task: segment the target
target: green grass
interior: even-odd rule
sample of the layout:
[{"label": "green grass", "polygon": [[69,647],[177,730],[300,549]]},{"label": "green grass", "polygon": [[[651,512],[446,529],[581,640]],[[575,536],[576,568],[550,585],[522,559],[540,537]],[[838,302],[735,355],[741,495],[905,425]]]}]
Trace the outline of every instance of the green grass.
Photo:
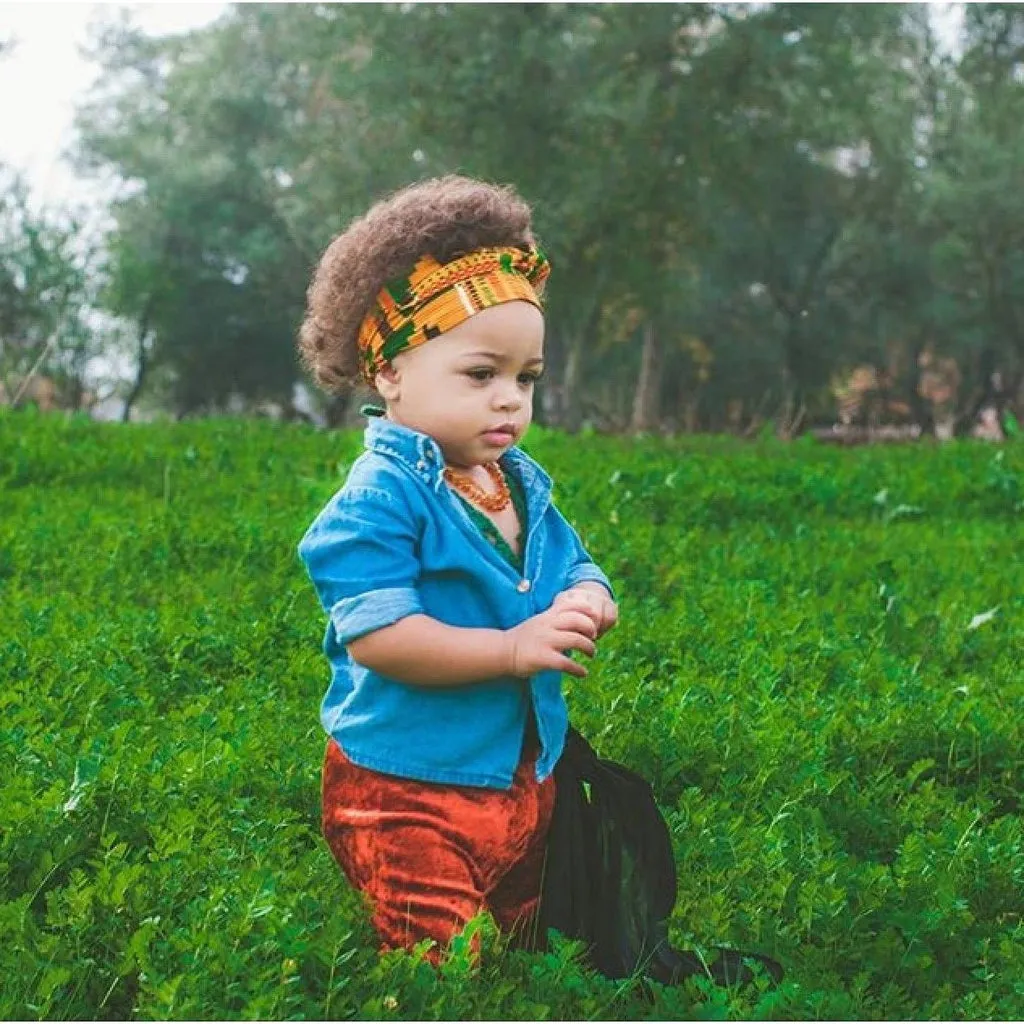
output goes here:
[{"label": "green grass", "polygon": [[361,448],[361,435],[237,420],[123,427],[9,411],[0,415],[0,740],[7,770],[0,778],[0,1014],[5,1018],[913,1018],[1018,1018],[1024,1015],[1024,715],[1024,598],[1021,594],[1024,445],[997,449],[978,443],[839,451],[814,444],[574,437],[533,429],[525,446],[556,479],[556,499],[619,590],[621,625],[603,640],[587,680],[566,682],[574,722],[601,751],[649,777],[671,828],[680,881],[671,935],[678,946],[722,944],[761,950],[784,962],[788,976],[778,992],[724,993],[698,982],[655,992],[653,1001],[582,970],[569,943],[544,956],[506,952],[485,921],[485,964],[475,975],[458,949],[440,976],[404,952],[378,958],[364,908],[337,870],[319,834],[319,773],[324,744],[316,713],[327,679],[321,612],[294,546]]}]

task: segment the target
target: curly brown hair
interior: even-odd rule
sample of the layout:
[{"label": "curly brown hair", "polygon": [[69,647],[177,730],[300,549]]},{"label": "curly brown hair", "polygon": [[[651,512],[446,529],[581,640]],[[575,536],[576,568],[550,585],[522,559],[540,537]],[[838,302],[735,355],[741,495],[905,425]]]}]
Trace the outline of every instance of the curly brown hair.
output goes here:
[{"label": "curly brown hair", "polygon": [[358,329],[386,281],[410,273],[418,259],[428,254],[443,263],[482,247],[535,245],[531,227],[531,209],[511,186],[500,186],[457,175],[448,175],[410,185],[379,201],[332,240],[322,255],[307,292],[307,310],[297,339],[301,361],[327,393],[342,393],[362,380],[357,343]]}]

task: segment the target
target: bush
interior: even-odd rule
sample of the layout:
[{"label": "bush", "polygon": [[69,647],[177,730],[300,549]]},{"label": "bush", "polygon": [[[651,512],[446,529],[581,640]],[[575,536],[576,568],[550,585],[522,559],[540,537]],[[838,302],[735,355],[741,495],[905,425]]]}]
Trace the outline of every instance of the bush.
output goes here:
[{"label": "bush", "polygon": [[346,885],[319,835],[319,769],[324,747],[316,710],[327,681],[322,614],[294,551],[300,536],[361,449],[361,435],[237,420],[123,426],[10,412],[0,414],[0,663],[7,772],[0,779],[3,949],[0,1011],[4,1018],[598,1018],[1012,1018],[1024,1016],[1024,830],[1021,819],[1024,610],[1018,575],[1024,459],[1013,445],[997,452],[978,443],[856,450],[711,439],[574,438],[536,428],[525,445],[556,479],[556,499],[619,590],[621,624],[603,640],[587,681],[566,681],[574,721],[603,754],[625,762],[651,779],[671,829],[680,877],[671,935],[678,946],[728,945],[763,950],[788,968],[779,991],[721,992],[695,980],[676,990],[605,981],[582,968],[575,944],[561,942],[546,956],[507,951],[485,917],[485,961],[476,973],[458,944],[440,977],[412,953],[378,955],[363,903]]}]

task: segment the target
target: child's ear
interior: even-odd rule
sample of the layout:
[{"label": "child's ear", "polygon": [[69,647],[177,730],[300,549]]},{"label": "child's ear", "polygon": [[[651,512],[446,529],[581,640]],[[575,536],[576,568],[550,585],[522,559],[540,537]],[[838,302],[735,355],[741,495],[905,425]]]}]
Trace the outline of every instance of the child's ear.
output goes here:
[{"label": "child's ear", "polygon": [[397,401],[400,395],[400,375],[391,363],[387,363],[379,370],[375,377],[375,387],[379,394],[388,402]]}]

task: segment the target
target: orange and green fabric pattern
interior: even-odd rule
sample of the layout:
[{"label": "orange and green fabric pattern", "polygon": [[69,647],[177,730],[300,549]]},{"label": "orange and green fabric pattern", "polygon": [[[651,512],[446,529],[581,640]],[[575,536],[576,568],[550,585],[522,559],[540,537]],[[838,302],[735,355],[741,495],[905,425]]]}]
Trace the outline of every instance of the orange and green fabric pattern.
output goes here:
[{"label": "orange and green fabric pattern", "polygon": [[509,301],[524,300],[542,309],[540,296],[550,271],[550,263],[540,248],[482,248],[444,264],[427,255],[419,260],[408,277],[393,280],[382,289],[373,308],[363,321],[357,336],[364,379],[372,386],[377,373],[403,350],[419,345],[457,326],[483,309]]}]

